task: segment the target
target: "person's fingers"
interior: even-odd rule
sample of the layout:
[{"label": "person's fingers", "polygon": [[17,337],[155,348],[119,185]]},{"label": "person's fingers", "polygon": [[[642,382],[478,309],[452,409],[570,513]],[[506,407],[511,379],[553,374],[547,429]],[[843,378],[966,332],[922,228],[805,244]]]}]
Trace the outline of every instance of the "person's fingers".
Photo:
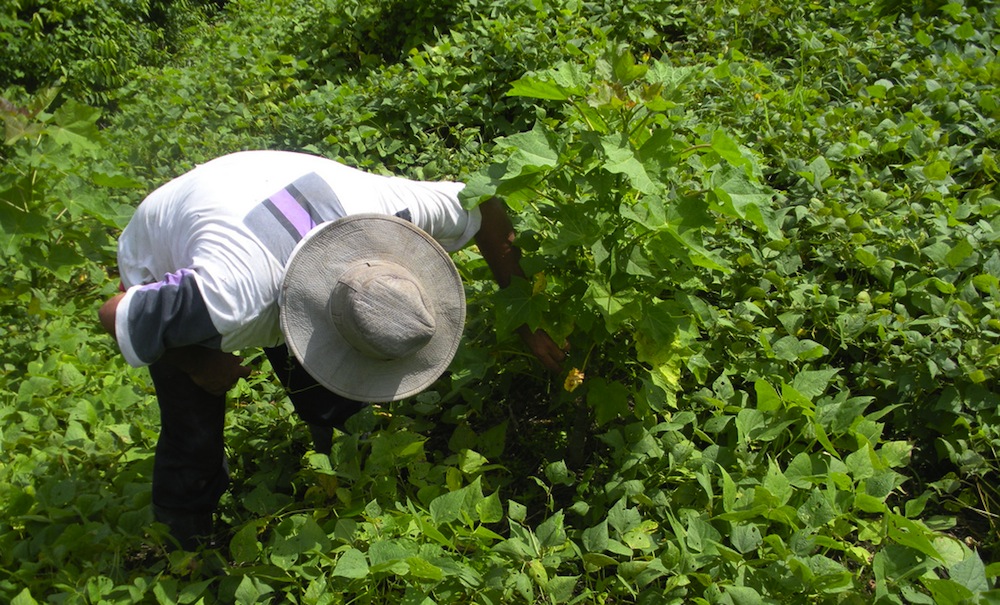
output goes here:
[{"label": "person's fingers", "polygon": [[193,381],[206,391],[215,395],[222,395],[229,391],[240,379],[249,377],[252,371],[250,367],[242,365],[242,358],[236,355],[221,352],[218,356],[213,357],[210,363],[198,373],[191,375]]},{"label": "person's fingers", "polygon": [[550,370],[558,372],[561,368],[561,363],[565,360],[566,354],[549,336],[546,332],[539,330],[532,334],[532,350],[535,355],[544,366]]}]

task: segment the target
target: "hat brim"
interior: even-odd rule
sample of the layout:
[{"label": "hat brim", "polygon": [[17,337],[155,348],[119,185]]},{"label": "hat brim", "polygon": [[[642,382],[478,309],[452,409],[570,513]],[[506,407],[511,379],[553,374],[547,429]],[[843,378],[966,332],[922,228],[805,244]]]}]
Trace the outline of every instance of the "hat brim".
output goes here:
[{"label": "hat brim", "polygon": [[[404,220],[389,215],[359,214],[318,226],[299,242],[289,259],[282,285],[280,304],[280,322],[288,347],[310,375],[331,391],[353,400],[371,402],[388,402],[415,395],[429,386],[447,369],[457,349],[464,326],[466,310],[464,290],[458,271],[447,252],[425,232]],[[373,260],[395,263],[410,271],[418,280],[432,302],[436,330],[428,344],[412,355],[400,359],[382,360],[366,356],[352,347],[330,320],[328,305],[333,287],[348,268],[358,263]]]}]

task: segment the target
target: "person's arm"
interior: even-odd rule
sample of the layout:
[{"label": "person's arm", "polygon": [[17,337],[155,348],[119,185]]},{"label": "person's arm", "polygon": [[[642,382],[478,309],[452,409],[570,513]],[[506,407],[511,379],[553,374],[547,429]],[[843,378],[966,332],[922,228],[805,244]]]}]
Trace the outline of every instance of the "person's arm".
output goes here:
[{"label": "person's arm", "polygon": [[[504,204],[499,198],[491,198],[479,206],[482,217],[481,227],[475,238],[476,244],[491,270],[498,285],[503,289],[509,285],[513,277],[526,277],[520,265],[521,252],[514,244],[515,234]],[[561,362],[565,359],[565,352],[541,329],[533,331],[525,324],[516,329],[523,341],[544,366],[553,371],[559,371]]]},{"label": "person's arm", "polygon": [[124,291],[114,296],[103,304],[98,313],[100,323],[107,332],[117,339],[115,325],[117,308],[121,300],[125,296]]},{"label": "person's arm", "polygon": [[[177,368],[191,377],[192,381],[210,393],[218,395],[226,393],[240,378],[246,378],[250,373],[250,368],[243,366],[241,358],[233,354],[196,345],[166,349],[161,359]],[[104,329],[117,340],[116,328],[117,308],[125,294],[121,292],[105,302],[98,312],[99,321]]]}]

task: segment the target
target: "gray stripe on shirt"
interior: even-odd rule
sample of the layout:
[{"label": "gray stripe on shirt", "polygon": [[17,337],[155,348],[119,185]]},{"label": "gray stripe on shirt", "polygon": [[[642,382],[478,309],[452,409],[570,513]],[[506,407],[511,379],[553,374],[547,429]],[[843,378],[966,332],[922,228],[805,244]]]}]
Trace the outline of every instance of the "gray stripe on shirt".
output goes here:
[{"label": "gray stripe on shirt", "polygon": [[[249,212],[244,219],[244,224],[261,242],[268,251],[281,263],[286,262],[295,246],[308,229],[303,224],[306,215],[313,225],[343,218],[346,214],[336,194],[325,180],[314,172],[302,177],[270,196]],[[296,203],[298,208],[288,206]]]}]

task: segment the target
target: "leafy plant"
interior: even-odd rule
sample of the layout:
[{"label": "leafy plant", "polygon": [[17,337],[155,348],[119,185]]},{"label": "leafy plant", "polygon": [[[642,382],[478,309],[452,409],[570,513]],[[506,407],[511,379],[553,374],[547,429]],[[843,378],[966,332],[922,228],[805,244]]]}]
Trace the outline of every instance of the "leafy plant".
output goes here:
[{"label": "leafy plant", "polygon": [[[989,603],[997,598],[997,348],[1000,269],[996,238],[996,8],[983,2],[790,4],[773,0],[724,0],[712,3],[508,2],[481,0],[424,4],[336,2],[231,3],[221,13],[185,5],[31,5],[42,16],[109,13],[106,29],[60,24],[11,41],[18,49],[46,40],[45,57],[104,57],[89,40],[125,44],[106,81],[62,58],[63,90],[46,90],[14,73],[0,107],[5,123],[0,184],[5,359],[0,377],[0,507],[0,599],[14,603],[387,603],[759,603]],[[498,194],[511,207],[529,278],[497,291],[475,247],[456,254],[470,308],[465,340],[448,374],[421,396],[358,414],[327,456],[316,453],[259,353],[247,352],[261,370],[232,391],[226,431],[233,486],[220,505],[217,547],[200,553],[166,552],[163,528],[150,523],[148,487],[156,429],[152,391],[143,373],[126,368],[92,319],[95,307],[114,291],[114,236],[144,192],[201,160],[246,147],[306,149],[376,171],[465,180],[467,205]],[[511,333],[521,323],[544,328],[571,347],[563,373],[546,376]],[[169,40],[174,52],[154,60],[145,51]],[[0,19],[30,29],[26,8]],[[44,54],[20,54],[7,73]]]}]

